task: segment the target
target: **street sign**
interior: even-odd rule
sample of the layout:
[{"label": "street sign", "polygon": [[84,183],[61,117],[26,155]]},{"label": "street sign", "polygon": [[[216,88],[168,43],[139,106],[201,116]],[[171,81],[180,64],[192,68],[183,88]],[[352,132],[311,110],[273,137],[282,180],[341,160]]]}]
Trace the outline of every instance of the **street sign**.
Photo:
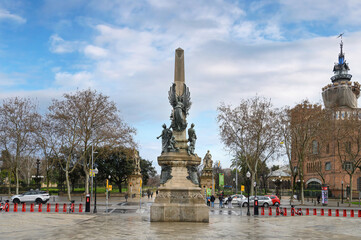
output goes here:
[{"label": "street sign", "polygon": [[256,183],[257,184],[255,180],[254,185],[254,187],[256,187]]},{"label": "street sign", "polygon": [[224,174],[223,173],[219,173],[219,186],[222,187],[224,186]]},{"label": "street sign", "polygon": [[211,188],[207,188],[207,196],[213,195],[212,194],[212,189]]},{"label": "street sign", "polygon": [[142,187],[142,179],[140,179],[140,187]]},{"label": "street sign", "polygon": [[245,191],[245,186],[243,185],[241,185],[241,191]]},{"label": "street sign", "polygon": [[108,191],[112,191],[112,185],[108,185]]}]

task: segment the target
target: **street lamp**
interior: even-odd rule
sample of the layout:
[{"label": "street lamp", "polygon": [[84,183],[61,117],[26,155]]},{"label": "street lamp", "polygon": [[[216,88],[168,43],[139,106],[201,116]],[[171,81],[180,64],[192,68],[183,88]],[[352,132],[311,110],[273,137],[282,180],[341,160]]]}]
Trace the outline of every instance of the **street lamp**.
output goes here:
[{"label": "street lamp", "polygon": [[[91,159],[92,163],[91,168],[93,172],[94,170],[94,165],[93,154],[98,152],[94,152],[93,148],[93,144],[92,143],[92,148]],[[93,186],[94,172],[91,176],[91,199],[93,199]]]},{"label": "street lamp", "polygon": [[343,204],[343,199],[344,201],[343,197],[344,193],[343,195],[343,183],[345,182],[341,181],[342,189],[342,194],[341,192],[342,197],[341,195],[342,199],[341,203]]},{"label": "street lamp", "polygon": [[98,170],[96,167],[94,170],[94,175],[95,189],[95,193],[94,204],[94,208],[93,213],[97,213],[96,204],[96,188],[97,186],[96,181],[96,177],[95,177],[98,172]]},{"label": "street lamp", "polygon": [[250,183],[250,179],[249,179],[251,175],[249,171],[247,171],[246,176],[248,180],[248,197],[247,212],[247,216],[250,216],[249,203],[250,187],[251,189]]}]

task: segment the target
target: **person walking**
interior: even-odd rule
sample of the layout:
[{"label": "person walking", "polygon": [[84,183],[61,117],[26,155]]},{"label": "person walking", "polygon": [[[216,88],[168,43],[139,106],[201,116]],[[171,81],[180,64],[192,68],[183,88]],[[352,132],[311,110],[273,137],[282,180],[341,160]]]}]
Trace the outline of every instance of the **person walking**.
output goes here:
[{"label": "person walking", "polygon": [[214,208],[214,204],[215,198],[213,194],[212,194],[210,198],[211,206],[213,208]]},{"label": "person walking", "polygon": [[229,194],[229,196],[227,200],[228,204],[228,208],[232,208],[232,198]]},{"label": "person walking", "polygon": [[219,208],[222,208],[223,206],[223,196],[221,193],[219,196]]}]

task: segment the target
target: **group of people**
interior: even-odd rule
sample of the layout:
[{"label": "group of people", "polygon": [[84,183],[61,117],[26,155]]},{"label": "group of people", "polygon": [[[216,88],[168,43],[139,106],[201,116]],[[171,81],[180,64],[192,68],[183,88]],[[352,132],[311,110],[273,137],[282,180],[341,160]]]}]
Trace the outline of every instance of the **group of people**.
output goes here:
[{"label": "group of people", "polygon": [[[227,204],[228,208],[232,208],[232,198],[230,194],[227,198],[227,196],[224,196],[224,192],[221,192],[219,195],[218,200],[219,198],[219,208],[223,208],[224,206],[223,202],[226,197],[227,199]],[[212,194],[208,200],[210,202],[210,206],[213,208],[214,208],[215,196]]]}]

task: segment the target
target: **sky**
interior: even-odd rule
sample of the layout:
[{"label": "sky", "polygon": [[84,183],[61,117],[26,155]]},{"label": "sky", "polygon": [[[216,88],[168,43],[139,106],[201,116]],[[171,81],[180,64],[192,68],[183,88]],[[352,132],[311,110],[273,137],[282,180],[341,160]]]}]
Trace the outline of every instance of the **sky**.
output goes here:
[{"label": "sky", "polygon": [[39,106],[39,111],[46,112],[52,98],[61,98],[62,94],[90,88],[109,96],[116,104],[124,121],[137,129],[136,141],[139,145],[140,156],[151,161],[158,171],[157,157],[161,152],[161,140],[155,139],[161,132],[163,123],[169,124],[171,107],[168,101],[168,91],[174,79],[174,57],[176,48],[181,47],[185,52],[185,81],[191,92],[192,104],[187,123],[194,123],[197,134],[196,152],[202,159],[209,149],[215,161],[220,161],[223,168],[229,167],[234,154],[227,150],[220,140],[217,119],[217,108],[222,102],[235,106],[242,100],[258,95],[271,99],[274,107],[293,106],[305,99],[322,104],[321,89],[331,82],[332,70],[338,56],[340,39],[338,35],[343,32],[344,51],[354,82],[361,78],[361,0],[261,0],[257,1],[205,0],[60,0],[0,0],[0,100],[15,96],[32,98]]}]

